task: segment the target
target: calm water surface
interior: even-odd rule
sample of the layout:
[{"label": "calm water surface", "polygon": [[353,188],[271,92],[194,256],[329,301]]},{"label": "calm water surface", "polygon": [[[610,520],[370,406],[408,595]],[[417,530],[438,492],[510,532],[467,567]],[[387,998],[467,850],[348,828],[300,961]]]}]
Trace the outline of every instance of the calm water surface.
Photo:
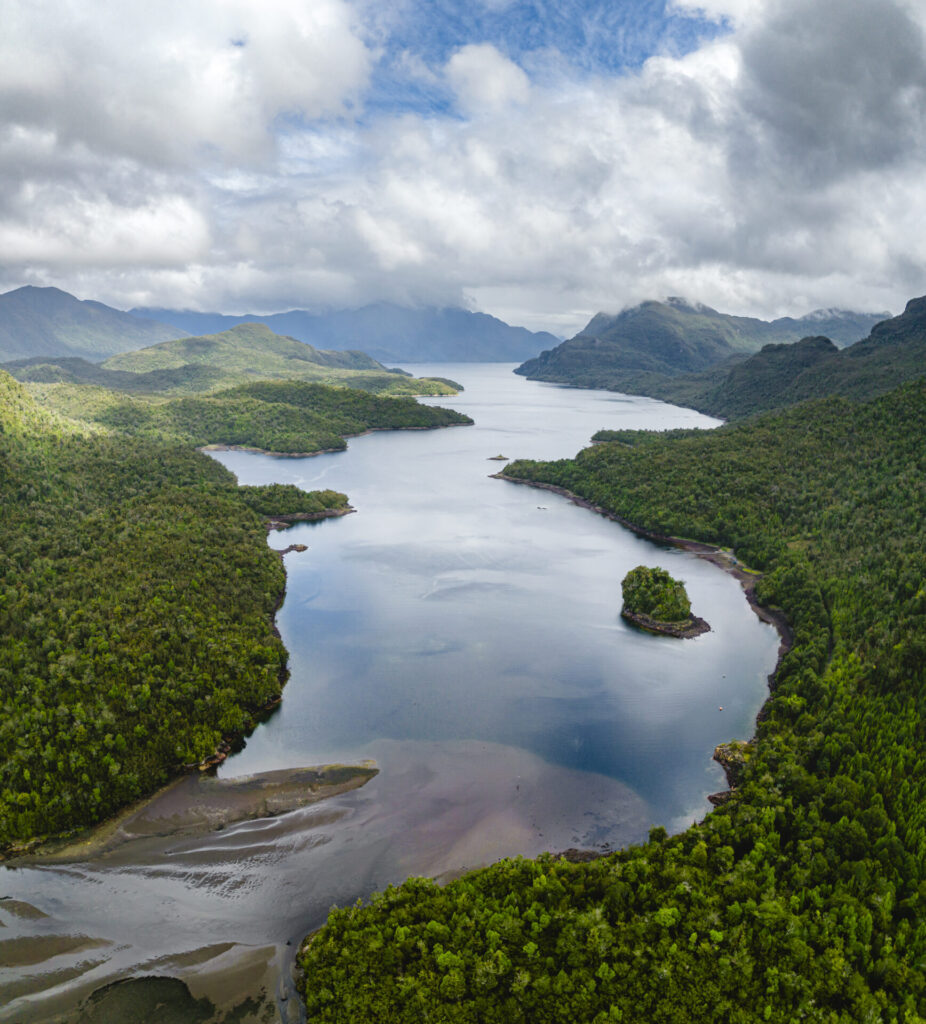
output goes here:
[{"label": "calm water surface", "polygon": [[[642,838],[653,823],[678,829],[709,811],[706,794],[723,787],[722,773],[709,757],[717,742],[750,735],[777,652],[778,636],[752,614],[738,584],[713,565],[680,551],[658,547],[559,496],[489,478],[501,465],[489,456],[571,457],[598,428],[711,427],[716,420],[654,401],[525,381],[500,365],[413,366],[413,371],[457,378],[467,390],[456,399],[430,400],[469,413],[477,425],[437,431],[387,432],[350,440],[348,452],[289,460],[233,451],[215,454],[244,483],[284,482],[346,491],[358,513],[272,535],[270,545],[307,544],[308,551],[286,555],[287,595],[277,621],[292,660],[282,706],[221,769],[225,778],[309,765],[373,759],[381,774],[354,792],[275,818],[239,824],[205,836],[145,837],[89,861],[5,870],[0,891],[47,916],[0,911],[0,965],[7,940],[19,966],[0,969],[0,992],[9,995],[0,1020],[66,1020],[87,993],[122,976],[182,976],[193,994],[231,1002],[264,985],[282,1020],[298,1019],[288,973],[294,941],[323,921],[328,909],[413,874],[441,875],[513,854],[620,845]],[[619,618],[622,575],[640,562],[661,566],[686,581],[694,611],[710,621],[712,632],[686,642],[636,632]],[[86,941],[63,949],[62,936]]]}]

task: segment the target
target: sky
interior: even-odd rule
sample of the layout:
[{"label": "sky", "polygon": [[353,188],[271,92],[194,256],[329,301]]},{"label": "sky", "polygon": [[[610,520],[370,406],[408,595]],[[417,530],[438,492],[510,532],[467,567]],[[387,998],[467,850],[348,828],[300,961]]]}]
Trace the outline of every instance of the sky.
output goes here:
[{"label": "sky", "polygon": [[800,315],[821,306],[899,313],[908,298],[926,293],[926,5],[920,0],[377,0],[169,0],[144,5],[104,0],[0,0],[0,292],[25,284],[51,285],[122,308],[142,305],[241,313],[353,307],[377,301],[480,309],[517,324],[570,337],[598,310],[614,312],[647,298],[679,295],[728,312],[761,316]]}]

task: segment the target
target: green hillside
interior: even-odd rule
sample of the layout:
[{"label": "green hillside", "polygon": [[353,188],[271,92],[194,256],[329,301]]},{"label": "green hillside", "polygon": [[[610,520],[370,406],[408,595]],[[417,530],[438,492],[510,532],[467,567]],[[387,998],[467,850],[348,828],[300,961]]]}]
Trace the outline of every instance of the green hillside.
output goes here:
[{"label": "green hillside", "polygon": [[[359,351],[324,351],[290,338],[277,335],[263,324],[248,322],[214,335],[177,339],[113,357],[102,364],[102,372],[138,374],[140,386],[128,386],[133,392],[147,389],[176,393],[193,393],[229,387],[256,379],[282,379],[305,380],[355,387],[373,392],[401,395],[453,395],[459,390],[446,381],[416,379],[400,371],[388,370],[374,359]],[[85,380],[125,389],[124,378],[95,379],[83,368],[71,366],[63,369]],[[35,371],[24,373],[13,367],[17,375],[37,379]]]},{"label": "green hillside", "polygon": [[314,515],[346,507],[345,495],[278,486],[241,488],[221,465],[193,450],[202,444],[239,445],[283,452],[306,452],[345,447],[344,435],[371,429],[436,427],[472,421],[457,412],[354,389],[297,381],[258,381],[212,395],[180,397],[130,395],[95,385],[55,382],[24,385],[0,370],[0,510],[4,538],[0,558],[0,846],[91,824],[154,788],[184,764],[199,762],[246,729],[260,709],[280,695],[287,657],[271,623],[284,583],[281,563],[266,545],[265,516]]},{"label": "green hillside", "polygon": [[[732,365],[722,365],[701,373],[669,377],[654,375],[635,378],[636,392],[687,406],[724,418],[735,419],[832,394],[859,399],[873,398],[926,373],[926,298],[916,298],[909,301],[903,314],[877,324],[868,337],[841,351],[826,337],[809,337],[795,344],[766,346],[757,353]],[[607,440],[608,432],[601,432],[595,439]]]},{"label": "green hillside", "polygon": [[633,393],[654,394],[653,388],[670,381],[672,377],[704,371],[732,360],[740,359],[769,343],[792,343],[809,334],[826,333],[847,345],[865,336],[886,314],[861,314],[838,311],[818,311],[801,319],[785,318],[769,322],[753,318],[733,316],[677,298],[664,302],[648,301],[614,316],[599,313],[579,335],[521,365],[516,372],[530,378]]},{"label": "green hillside", "polygon": [[32,384],[29,388],[44,406],[108,432],[134,438],[176,441],[192,447],[227,445],[250,447],[281,453],[309,453],[346,448],[345,436],[360,434],[371,429],[432,428],[473,422],[467,416],[448,409],[423,405],[408,397],[379,396],[357,389],[302,382],[260,381],[208,395],[172,398],[132,396],[100,387],[68,384]]},{"label": "green hillside", "polygon": [[432,1020],[490,1024],[720,1021],[837,1024],[865,1021],[917,1023],[926,1015],[926,777],[922,761],[926,681],[926,385],[919,381],[865,405],[838,398],[809,403],[713,431],[644,434],[585,450],[574,461],[512,463],[504,474],[563,487],[650,531],[732,547],[743,561],[764,573],[756,588],[762,603],[783,608],[794,634],[751,743],[730,772],[733,792],[702,822],[671,838],[658,827],[647,843],[583,865],[552,858],[505,861],[442,886],[417,878],[372,898],[368,906],[336,910],[300,956],[308,1018],[314,1022]]},{"label": "green hillside", "polygon": [[261,374],[291,371],[302,372],[309,366],[336,369],[384,370],[383,365],[361,352],[321,351],[307,344],[279,335],[261,323],[245,323],[218,334],[176,339],[112,357],[103,364],[106,369],[130,371],[136,373],[162,369],[176,369],[190,364],[218,366],[226,371]]},{"label": "green hillside", "polygon": [[98,302],[82,301],[59,289],[27,286],[0,295],[0,362],[42,356],[65,357],[82,357],[93,360],[181,336],[183,332],[174,327],[150,320],[144,321]]}]

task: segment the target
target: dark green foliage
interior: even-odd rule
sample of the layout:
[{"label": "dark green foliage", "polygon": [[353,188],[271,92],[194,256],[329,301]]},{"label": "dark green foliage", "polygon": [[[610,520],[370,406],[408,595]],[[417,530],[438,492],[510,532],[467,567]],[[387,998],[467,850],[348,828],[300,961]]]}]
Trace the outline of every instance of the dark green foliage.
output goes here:
[{"label": "dark green foliage", "polygon": [[[625,374],[620,381],[601,380],[591,386],[614,387],[628,392],[648,395],[728,419],[737,419],[833,394],[865,401],[887,392],[906,381],[921,377],[926,366],[926,298],[912,299],[903,314],[875,325],[869,337],[840,351],[826,336],[807,337],[795,344],[772,344],[746,359],[739,358],[700,372],[672,376],[654,373]],[[608,437],[596,434],[597,441]]]},{"label": "dark green foliage", "polygon": [[[253,711],[280,693],[286,653],[272,629],[271,616],[285,581],[279,560],[269,551],[261,519],[241,501],[233,476],[212,460],[175,445],[68,434],[34,406],[9,377],[0,374],[0,404],[7,412],[0,435],[0,513],[3,523],[0,586],[0,844],[91,823],[150,790],[180,764],[197,762],[213,753],[223,734],[241,731]],[[13,430],[14,419],[29,429]]]},{"label": "dark green foliage", "polygon": [[699,824],[672,838],[654,828],[649,843],[591,863],[507,861],[441,887],[415,879],[359,907],[336,911],[302,956],[310,1021],[609,1022],[774,1021],[919,1023],[926,1012],[926,776],[922,755],[926,701],[926,387],[917,382],[865,406],[833,398],[710,432],[641,435],[637,444],[600,444],[569,461],[511,464],[504,473],[564,487],[652,531],[735,547],[737,555],[766,574],[757,585],[761,601],[784,609],[795,633],[732,798]]},{"label": "dark green foliage", "polygon": [[349,508],[346,494],[330,490],[324,490],[307,492],[294,485],[274,483],[269,485],[248,485],[239,487],[239,495],[246,505],[261,516],[277,516],[321,513],[326,511]]},{"label": "dark green foliage", "polygon": [[646,616],[660,622],[676,623],[688,620],[691,612],[689,599],[683,583],[675,579],[666,571],[660,568],[640,565],[628,572],[622,582],[624,609],[629,613]]},{"label": "dark green foliage", "polygon": [[725,314],[705,306],[674,298],[664,302],[648,301],[612,317],[599,313],[577,336],[523,364],[516,372],[531,378],[668,398],[684,405],[684,392],[701,390],[723,377],[715,372],[719,365],[736,361],[770,343],[794,343],[806,335],[828,333],[845,346],[859,340],[886,314],[835,313],[822,311],[800,319],[784,318],[771,322]]}]

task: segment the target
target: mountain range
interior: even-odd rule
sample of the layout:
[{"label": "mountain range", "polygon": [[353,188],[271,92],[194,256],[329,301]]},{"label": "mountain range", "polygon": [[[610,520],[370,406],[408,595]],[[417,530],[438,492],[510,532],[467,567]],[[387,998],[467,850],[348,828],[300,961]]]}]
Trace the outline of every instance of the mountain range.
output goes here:
[{"label": "mountain range", "polygon": [[58,288],[26,286],[0,295],[0,362],[43,356],[79,357],[99,362],[111,355],[182,336],[184,332],[170,325],[140,319],[92,300],[81,300]]},{"label": "mountain range", "polygon": [[789,344],[809,335],[825,335],[842,347],[865,337],[874,325],[891,314],[868,314],[837,310],[819,310],[797,319],[788,317],[771,321],[730,315],[677,297],[663,301],[647,301],[613,316],[599,312],[578,335],[522,364],[515,372],[534,379],[647,394],[651,386],[662,378],[704,371],[727,362],[744,358],[769,343]]},{"label": "mountain range", "polygon": [[522,327],[512,326],[493,316],[457,308],[407,308],[388,303],[377,303],[354,309],[317,313],[300,310],[264,315],[233,316],[215,313],[201,313],[160,308],[136,308],[128,312],[143,322],[153,320],[194,335],[216,333],[245,322],[263,323],[276,332],[324,349],[360,349],[383,363],[409,362],[520,362],[559,342],[558,338],[548,332],[532,332]]},{"label": "mountain range", "polygon": [[27,286],[0,295],[0,362],[47,356],[102,361],[110,356],[178,338],[217,334],[244,323],[263,323],[275,332],[319,349],[364,351],[380,362],[466,362],[479,361],[520,362],[559,342],[554,335],[512,326],[495,317],[458,308],[405,308],[383,302],[357,309],[317,313],[299,310],[267,315],[231,315],[160,309],[135,309],[125,312],[91,300],[81,300],[58,288]]}]

